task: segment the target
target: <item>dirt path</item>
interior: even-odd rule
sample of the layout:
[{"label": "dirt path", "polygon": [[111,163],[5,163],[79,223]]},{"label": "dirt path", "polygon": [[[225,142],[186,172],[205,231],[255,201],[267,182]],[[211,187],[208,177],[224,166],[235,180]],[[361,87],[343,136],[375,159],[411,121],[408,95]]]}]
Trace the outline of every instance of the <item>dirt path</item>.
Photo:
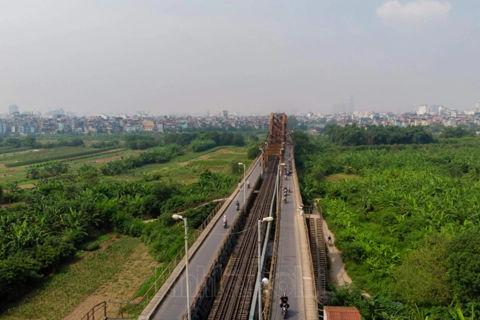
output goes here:
[{"label": "dirt path", "polygon": [[[104,301],[127,302],[135,293],[147,276],[151,275],[157,264],[149,254],[146,246],[142,242],[132,254],[128,262],[124,266],[123,270],[114,277],[95,292],[89,296],[76,307],[66,316],[61,319],[65,320],[76,320],[80,319],[95,305]],[[117,317],[120,305],[109,303],[107,310],[109,317]]]},{"label": "dirt path", "polygon": [[35,186],[35,184],[31,183],[29,184],[20,185],[19,188],[24,189],[34,188]]},{"label": "dirt path", "polygon": [[[335,245],[335,236],[328,228],[327,222],[323,219],[323,233],[325,237],[325,241],[328,245],[328,256],[331,262],[330,274],[329,275],[335,285],[337,289],[347,283],[351,283],[352,281],[350,277],[347,273],[342,259],[342,253]],[[328,236],[331,236],[331,242],[332,243],[328,244]]]}]

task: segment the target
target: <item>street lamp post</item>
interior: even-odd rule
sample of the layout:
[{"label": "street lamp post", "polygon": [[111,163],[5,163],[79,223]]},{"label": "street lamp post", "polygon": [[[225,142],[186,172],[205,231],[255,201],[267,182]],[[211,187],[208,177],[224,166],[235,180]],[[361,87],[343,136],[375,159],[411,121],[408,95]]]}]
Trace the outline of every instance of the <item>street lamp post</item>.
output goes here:
[{"label": "street lamp post", "polygon": [[263,148],[259,148],[260,152],[261,150],[260,164],[261,170],[261,174],[263,174],[263,155],[264,151]]},{"label": "street lamp post", "polygon": [[279,210],[281,202],[281,197],[282,193],[281,188],[281,178],[283,175],[282,170],[285,165],[285,163],[280,163],[278,166],[278,188],[277,193],[278,191],[277,202],[277,211]]},{"label": "street lamp post", "polygon": [[188,228],[187,218],[177,214],[175,214],[171,217],[176,220],[182,220],[184,221],[185,233],[185,247],[186,267],[186,281],[187,301],[187,310],[188,320],[191,320],[190,311],[190,300],[189,279],[188,258],[188,232],[187,228]]},{"label": "street lamp post", "polygon": [[261,269],[262,269],[261,262],[261,223],[264,222],[269,222],[273,221],[273,217],[266,217],[261,220],[258,220],[258,271],[257,278],[259,279],[258,294],[258,315],[260,320],[261,320],[261,316],[262,306],[261,308],[262,301],[262,297],[261,292],[262,294],[261,286],[262,288]]},{"label": "street lamp post", "polygon": [[243,180],[244,188],[244,200],[243,204],[244,206],[244,210],[246,210],[245,206],[246,200],[246,168],[245,164],[240,162],[240,163],[237,164],[239,165],[243,165],[244,173],[244,182]]}]

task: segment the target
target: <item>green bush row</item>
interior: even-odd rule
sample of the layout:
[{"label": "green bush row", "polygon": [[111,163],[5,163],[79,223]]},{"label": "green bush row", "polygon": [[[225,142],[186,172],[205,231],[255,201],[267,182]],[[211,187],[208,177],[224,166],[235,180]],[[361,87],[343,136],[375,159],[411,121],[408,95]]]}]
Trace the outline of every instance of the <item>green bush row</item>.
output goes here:
[{"label": "green bush row", "polygon": [[108,162],[100,167],[100,170],[103,175],[112,176],[128,172],[129,170],[143,166],[143,165],[159,163],[165,163],[169,161],[174,157],[182,154],[181,148],[177,145],[173,144],[166,147],[161,147],[155,150],[140,153],[138,156],[132,156],[127,158]]},{"label": "green bush row", "polygon": [[32,148],[30,147],[17,147],[19,148],[13,147],[3,147],[5,148],[0,148],[0,154],[5,154],[15,152],[19,152],[29,150]]},{"label": "green bush row", "polygon": [[90,150],[69,154],[64,154],[60,155],[41,158],[33,159],[11,163],[4,165],[7,167],[15,167],[40,163],[64,159],[68,159],[69,161],[73,161],[83,156],[89,156],[95,154],[100,153],[114,149],[118,147],[109,147],[109,148]]}]

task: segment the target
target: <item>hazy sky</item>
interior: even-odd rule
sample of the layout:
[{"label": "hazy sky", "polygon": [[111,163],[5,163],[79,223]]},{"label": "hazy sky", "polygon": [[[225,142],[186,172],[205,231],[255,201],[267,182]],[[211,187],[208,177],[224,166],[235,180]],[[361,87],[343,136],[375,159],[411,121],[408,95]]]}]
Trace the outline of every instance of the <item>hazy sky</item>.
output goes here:
[{"label": "hazy sky", "polygon": [[46,111],[59,108],[79,113],[132,113],[138,110],[144,110],[156,115],[178,113],[217,113],[222,110],[244,114],[278,112],[307,111],[330,113],[334,103],[348,102],[350,95],[354,95],[356,110],[397,111],[417,110],[419,104],[440,104],[450,108],[471,109],[480,98],[480,0],[417,0],[413,1],[397,0],[256,0],[136,1],[114,0],[0,0],[0,113],[7,113],[9,104],[17,104],[21,111]]}]

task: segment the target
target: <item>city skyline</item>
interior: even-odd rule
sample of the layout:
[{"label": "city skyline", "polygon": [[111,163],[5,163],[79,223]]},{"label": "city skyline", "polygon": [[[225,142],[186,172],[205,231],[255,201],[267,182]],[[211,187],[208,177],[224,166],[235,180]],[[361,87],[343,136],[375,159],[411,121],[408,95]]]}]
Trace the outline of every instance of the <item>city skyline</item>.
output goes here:
[{"label": "city skyline", "polygon": [[406,112],[417,110],[419,105],[438,105],[461,110],[473,109],[479,99],[480,78],[476,75],[479,65],[476,53],[480,50],[480,3],[472,0],[459,2],[435,0],[369,0],[360,2],[331,0],[323,1],[281,1],[261,3],[247,0],[240,3],[205,1],[199,2],[157,1],[67,1],[54,0],[47,2],[6,0],[1,3],[0,19],[0,114],[7,114],[10,105],[17,105],[22,110],[45,113],[49,110],[62,108],[71,112],[93,114],[101,112],[109,114],[128,113],[143,110],[151,114],[217,114],[226,109],[244,115],[274,112],[333,113],[334,105],[348,103],[350,96],[355,96],[355,111]]}]

